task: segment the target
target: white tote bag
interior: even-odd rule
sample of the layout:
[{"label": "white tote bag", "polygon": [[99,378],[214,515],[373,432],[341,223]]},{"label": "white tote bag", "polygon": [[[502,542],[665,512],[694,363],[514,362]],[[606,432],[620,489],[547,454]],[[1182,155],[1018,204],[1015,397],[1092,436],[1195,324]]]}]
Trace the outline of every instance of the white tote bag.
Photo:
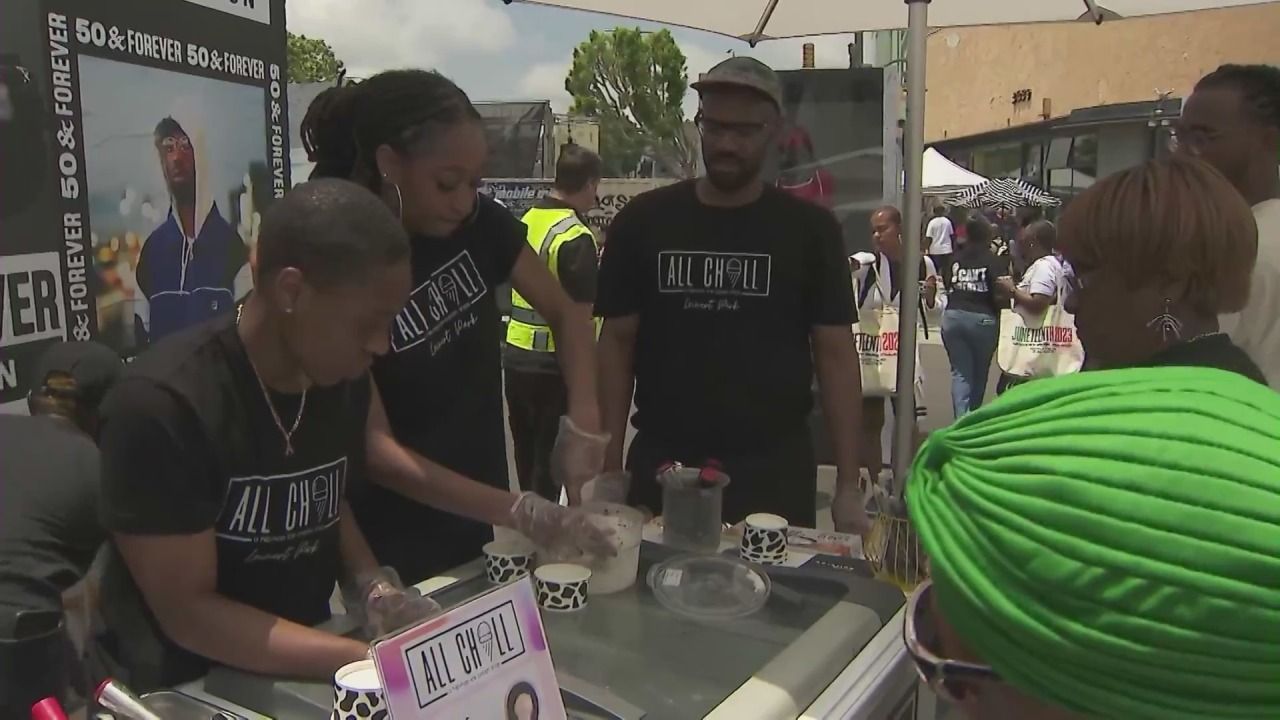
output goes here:
[{"label": "white tote bag", "polygon": [[[869,286],[865,277],[858,289],[859,322],[851,325],[860,361],[862,392],[864,397],[885,397],[893,395],[897,391],[900,317],[899,309],[891,303],[890,294],[883,285],[878,263],[867,270],[875,278]],[[936,269],[929,258],[925,258],[925,274],[936,274]],[[868,307],[868,301],[872,289],[877,293],[879,302]],[[928,323],[921,300],[921,316],[924,321],[926,337],[928,332]],[[917,353],[917,368],[920,363]]]},{"label": "white tote bag", "polygon": [[1065,282],[1059,278],[1056,302],[1048,308],[1039,319],[1026,320],[1021,313],[1008,309],[1002,311],[997,359],[1000,368],[1009,375],[1028,378],[1039,378],[1069,374],[1079,371],[1083,363],[1084,352],[1076,331],[1074,317],[1064,309]]},{"label": "white tote bag", "polygon": [[862,392],[865,397],[883,397],[895,394],[897,387],[897,373],[899,329],[899,313],[897,307],[882,304],[879,308],[860,310],[859,321],[852,326],[860,361]]}]

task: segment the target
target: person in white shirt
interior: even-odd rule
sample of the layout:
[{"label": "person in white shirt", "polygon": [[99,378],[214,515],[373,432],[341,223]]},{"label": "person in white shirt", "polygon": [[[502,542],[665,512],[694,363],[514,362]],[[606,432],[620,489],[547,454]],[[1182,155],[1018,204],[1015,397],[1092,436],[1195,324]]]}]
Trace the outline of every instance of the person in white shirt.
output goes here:
[{"label": "person in white shirt", "polygon": [[927,223],[925,235],[929,240],[927,252],[940,273],[949,274],[950,259],[953,253],[955,232],[953,224],[947,216],[947,206],[939,205],[933,208],[934,217]]},{"label": "person in white shirt", "polygon": [[[903,245],[901,230],[902,216],[895,206],[883,206],[872,214],[870,225],[875,253],[860,252],[850,257],[855,300],[860,317],[869,317],[886,306],[900,310]],[[861,466],[867,469],[871,480],[877,480],[885,468],[881,441],[885,422],[885,409],[890,399],[884,392],[871,389],[864,382],[862,413],[862,437],[860,443]],[[936,307],[939,301],[940,274],[933,261],[925,256],[920,265],[921,298],[920,313]],[[914,385],[917,420],[927,415],[923,390],[923,370],[917,345]]]},{"label": "person in white shirt", "polygon": [[1273,390],[1280,390],[1280,213],[1280,68],[1266,65],[1223,65],[1200,80],[1185,103],[1176,129],[1179,149],[1204,159],[1218,169],[1251,204],[1258,231],[1258,254],[1252,275],[1248,302],[1240,313],[1220,316],[1219,324],[1262,370]]},{"label": "person in white shirt", "polygon": [[[1019,282],[1015,284],[1010,276],[996,278],[996,286],[1012,300],[1012,309],[1029,322],[1042,317],[1045,311],[1056,302],[1059,295],[1066,287],[1066,270],[1062,259],[1056,252],[1056,227],[1049,220],[1037,220],[1028,225],[1016,240],[1014,256],[1018,261],[1027,263]],[[1002,373],[996,392],[1000,394],[1028,379]]]}]

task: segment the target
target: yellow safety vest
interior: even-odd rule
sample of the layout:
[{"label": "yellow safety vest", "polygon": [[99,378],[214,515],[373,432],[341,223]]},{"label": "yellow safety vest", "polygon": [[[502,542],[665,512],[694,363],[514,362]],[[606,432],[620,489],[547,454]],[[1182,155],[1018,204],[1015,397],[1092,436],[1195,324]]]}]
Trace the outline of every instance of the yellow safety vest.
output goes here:
[{"label": "yellow safety vest", "polygon": [[[565,208],[534,208],[526,212],[522,219],[527,227],[527,241],[558,280],[558,252],[565,243],[585,235],[592,238],[593,246],[596,242],[589,228],[580,221],[573,210]],[[555,345],[549,324],[513,287],[511,294],[511,313],[507,328],[506,341],[512,346],[526,350],[541,352],[555,352]],[[600,318],[595,318],[595,328],[598,336],[600,327]]]}]

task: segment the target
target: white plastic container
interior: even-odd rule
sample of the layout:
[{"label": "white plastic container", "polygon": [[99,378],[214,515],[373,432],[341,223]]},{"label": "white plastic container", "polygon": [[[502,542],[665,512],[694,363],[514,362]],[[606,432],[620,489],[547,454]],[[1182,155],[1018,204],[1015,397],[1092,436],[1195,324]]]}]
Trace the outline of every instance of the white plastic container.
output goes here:
[{"label": "white plastic container", "polygon": [[612,503],[586,503],[582,508],[592,515],[592,522],[603,528],[613,529],[617,555],[611,558],[595,558],[589,565],[593,571],[590,581],[590,594],[601,595],[619,592],[632,586],[637,577],[644,516],[640,511],[624,505]]}]

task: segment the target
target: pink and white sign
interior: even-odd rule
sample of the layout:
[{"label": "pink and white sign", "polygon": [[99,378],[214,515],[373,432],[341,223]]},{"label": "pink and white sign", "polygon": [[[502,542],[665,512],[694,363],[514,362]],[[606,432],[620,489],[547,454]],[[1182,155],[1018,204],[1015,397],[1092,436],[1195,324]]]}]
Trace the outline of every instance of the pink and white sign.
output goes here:
[{"label": "pink and white sign", "polygon": [[510,718],[564,720],[566,715],[531,581],[528,577],[517,582],[504,585],[424,623],[376,643],[372,651],[393,720],[443,719],[456,720],[506,720]]}]

